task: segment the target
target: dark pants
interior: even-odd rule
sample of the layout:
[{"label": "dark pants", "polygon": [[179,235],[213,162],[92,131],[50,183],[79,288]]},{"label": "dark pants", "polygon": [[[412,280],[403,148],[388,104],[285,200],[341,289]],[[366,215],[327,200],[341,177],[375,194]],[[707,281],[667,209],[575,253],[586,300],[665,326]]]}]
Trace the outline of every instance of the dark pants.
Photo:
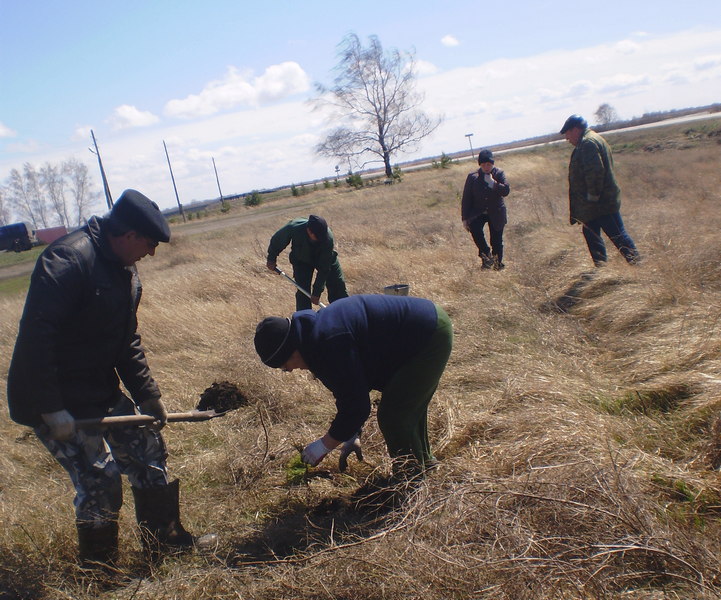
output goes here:
[{"label": "dark pants", "polygon": [[434,460],[428,437],[427,420],[428,407],[444,371],[451,352],[453,337],[452,325],[448,316],[442,308],[436,306],[437,320],[436,330],[428,342],[409,360],[399,368],[382,391],[382,397],[377,410],[378,423],[385,440],[389,454],[392,458],[413,459],[417,467],[423,469],[433,466]]},{"label": "dark pants", "polygon": [[[503,258],[503,226],[499,229],[495,229],[489,219],[488,214],[483,214],[472,220],[469,226],[470,232],[475,243],[479,251],[479,257],[485,257],[490,258],[491,252],[497,259],[500,264]],[[485,238],[483,229],[487,222],[489,226],[490,240],[491,247],[489,248]]]},{"label": "dark pants", "polygon": [[599,266],[607,262],[606,246],[601,236],[601,230],[605,233],[628,262],[633,264],[638,260],[639,254],[633,241],[626,231],[619,211],[615,213],[602,216],[583,224],[583,233],[590,253],[595,265]]},{"label": "dark pants", "polygon": [[[342,270],[337,257],[331,265],[327,278],[326,283],[328,302],[331,303],[339,299],[348,297],[348,293],[346,287]],[[312,280],[315,267],[308,263],[293,263],[293,277],[297,284],[310,293],[311,293]],[[296,293],[296,310],[310,309],[312,305],[310,298],[298,290]]]}]

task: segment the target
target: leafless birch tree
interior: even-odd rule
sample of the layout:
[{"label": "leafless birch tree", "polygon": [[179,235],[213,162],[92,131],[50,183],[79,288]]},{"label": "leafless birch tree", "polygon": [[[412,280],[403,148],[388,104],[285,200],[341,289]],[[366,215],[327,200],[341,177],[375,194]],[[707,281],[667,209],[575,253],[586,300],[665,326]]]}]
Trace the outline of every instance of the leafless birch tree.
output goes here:
[{"label": "leafless birch tree", "polygon": [[419,109],[424,97],[415,90],[416,78],[413,55],[396,50],[384,51],[380,41],[376,36],[369,37],[369,45],[365,48],[356,34],[348,34],[340,44],[339,59],[332,87],[316,84],[317,98],[313,101],[316,108],[331,108],[329,123],[338,124],[315,149],[319,155],[339,158],[360,167],[370,162],[383,162],[387,178],[392,178],[391,156],[399,152],[409,152],[417,149],[420,141],[434,131],[441,122],[441,118],[431,118]]}]

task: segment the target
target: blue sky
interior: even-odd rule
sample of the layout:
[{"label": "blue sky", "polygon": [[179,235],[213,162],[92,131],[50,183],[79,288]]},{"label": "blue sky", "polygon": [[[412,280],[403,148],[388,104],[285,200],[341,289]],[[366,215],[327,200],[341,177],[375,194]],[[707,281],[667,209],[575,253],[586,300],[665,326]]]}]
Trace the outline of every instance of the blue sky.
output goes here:
[{"label": "blue sky", "polygon": [[224,195],[334,175],[335,160],[316,157],[312,150],[327,128],[322,114],[311,110],[315,82],[330,83],[338,45],[346,34],[377,35],[385,47],[416,51],[419,89],[425,93],[424,109],[431,115],[444,115],[444,122],[414,155],[397,155],[397,161],[466,149],[470,132],[475,147],[557,131],[568,113],[583,113],[590,121],[598,105],[608,101],[624,119],[654,111],[721,102],[721,4],[718,0],[654,1],[520,0],[492,3],[457,1],[282,1],[271,2],[130,0],[125,2],[0,0],[0,183],[13,169],[76,158],[89,164],[98,192],[101,188],[96,159],[88,150],[91,128],[96,134],[114,197],[129,186],[141,190],[164,207],[174,206],[175,200],[162,142],[167,144],[182,203],[218,196],[211,159],[215,159]]}]

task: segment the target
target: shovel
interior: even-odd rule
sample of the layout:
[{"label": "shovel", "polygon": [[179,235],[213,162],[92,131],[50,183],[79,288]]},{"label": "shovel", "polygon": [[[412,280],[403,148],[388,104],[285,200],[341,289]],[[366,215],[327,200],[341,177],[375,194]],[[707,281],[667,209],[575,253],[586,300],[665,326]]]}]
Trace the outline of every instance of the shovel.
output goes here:
[{"label": "shovel", "polygon": [[[310,299],[312,298],[311,294],[301,286],[297,282],[278,267],[276,266],[274,269],[276,273],[280,274],[293,284],[298,290]],[[319,301],[319,308],[326,308],[325,304]]]},{"label": "shovel", "polygon": [[[205,421],[223,416],[231,411],[248,404],[248,400],[238,389],[234,384],[225,381],[219,383],[215,382],[202,393],[197,407],[193,410],[185,412],[168,413],[167,422],[192,422]],[[153,423],[157,420],[156,416],[143,414],[110,416],[99,418],[76,419],[75,424],[77,428],[109,427],[127,425],[145,425]]]},{"label": "shovel", "polygon": [[[84,428],[107,427],[127,425],[142,425],[151,424],[158,420],[154,415],[138,414],[135,415],[129,415],[111,416],[99,418],[93,418],[75,419],[75,426],[78,428]],[[229,411],[218,412],[214,410],[193,410],[185,412],[168,413],[167,423],[176,422],[190,422],[205,421],[223,416]]]}]

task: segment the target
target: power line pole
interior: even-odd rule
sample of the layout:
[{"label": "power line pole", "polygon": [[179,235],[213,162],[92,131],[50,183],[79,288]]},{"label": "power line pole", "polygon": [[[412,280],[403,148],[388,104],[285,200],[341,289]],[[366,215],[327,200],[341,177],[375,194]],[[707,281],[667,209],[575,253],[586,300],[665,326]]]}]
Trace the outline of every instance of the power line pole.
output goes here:
[{"label": "power line pole", "polygon": [[221,204],[224,202],[222,193],[218,176],[217,170],[213,156],[212,158],[211,156],[214,169],[216,180],[218,187],[220,196],[220,200]]},{"label": "power line pole", "polygon": [[89,150],[97,156],[103,184],[106,201],[109,211],[113,206],[113,202],[112,197],[109,186],[103,166],[100,154],[96,140],[93,130],[91,130],[91,135],[95,150],[91,149]]},{"label": "power line pole", "polygon": [[186,220],[183,209],[179,199],[177,188],[172,169],[166,144],[163,139],[163,144],[165,151],[170,173],[170,174],[174,189],[177,203],[179,211],[184,223],[186,222]]},{"label": "power line pole", "polygon": [[468,138],[472,156],[473,159],[475,159],[473,148],[471,140],[471,136],[475,135],[473,133],[464,134],[466,135],[464,136]]}]

